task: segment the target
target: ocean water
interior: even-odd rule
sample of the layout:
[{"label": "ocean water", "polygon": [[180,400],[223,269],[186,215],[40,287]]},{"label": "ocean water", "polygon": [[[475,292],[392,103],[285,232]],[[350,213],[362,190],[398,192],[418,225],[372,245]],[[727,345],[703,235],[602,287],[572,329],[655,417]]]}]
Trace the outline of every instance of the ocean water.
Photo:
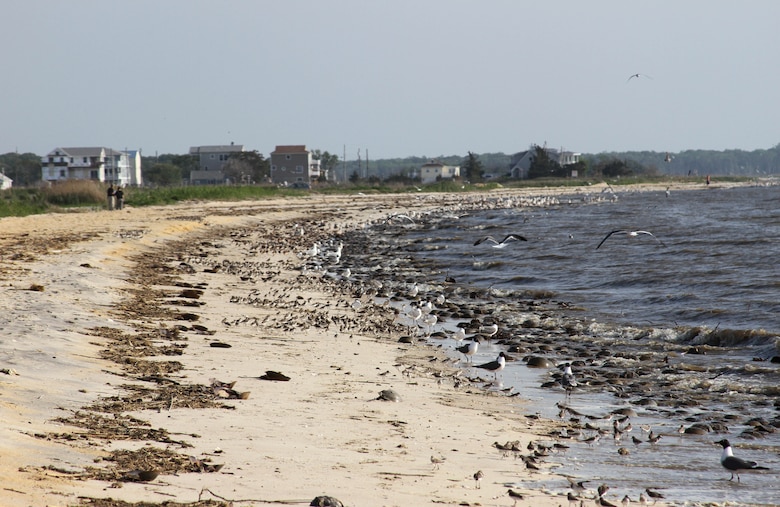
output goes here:
[{"label": "ocean water", "polygon": [[[351,243],[371,242],[375,249],[346,246],[347,259],[356,278],[384,279],[385,295],[394,295],[402,309],[417,303],[403,296],[413,284],[420,288],[418,299],[446,295],[447,304],[433,307],[439,318],[432,342],[454,352],[456,343],[446,336],[473,319],[500,323],[500,335],[482,344],[474,363],[492,360],[499,351],[511,351],[517,359],[502,372],[500,387],[514,389],[524,401],[521,409],[559,420],[573,429],[587,420],[604,431],[600,441],[589,446],[583,440],[596,432],[588,429],[569,439],[552,434],[547,442],[564,442],[570,450],[550,458],[558,472],[612,487],[608,496],[615,504],[626,494],[635,501],[646,487],[661,490],[668,500],[680,504],[726,503],[780,506],[780,365],[772,361],[780,352],[780,185],[663,192],[597,192],[561,197],[540,207],[508,197],[494,197],[407,220],[396,220],[359,232],[366,237]],[[764,474],[743,474],[739,484],[719,464],[721,438],[729,438],[738,455],[774,469]],[[580,386],[568,396],[554,381],[558,368],[529,368],[523,359],[540,354],[556,364],[572,361]],[[611,411],[632,408],[632,431],[615,440],[609,418]],[[532,478],[516,485],[567,493],[567,482]],[[502,249],[474,242],[488,234],[499,239],[510,233],[520,234],[528,241],[512,241]],[[708,431],[703,435],[678,434],[678,428],[704,424]],[[641,230],[653,233],[634,236],[614,234],[596,248],[611,230]],[[643,427],[663,436],[655,445],[648,442]],[[560,403],[584,415],[561,414]],[[470,375],[480,374],[461,362]]]}]

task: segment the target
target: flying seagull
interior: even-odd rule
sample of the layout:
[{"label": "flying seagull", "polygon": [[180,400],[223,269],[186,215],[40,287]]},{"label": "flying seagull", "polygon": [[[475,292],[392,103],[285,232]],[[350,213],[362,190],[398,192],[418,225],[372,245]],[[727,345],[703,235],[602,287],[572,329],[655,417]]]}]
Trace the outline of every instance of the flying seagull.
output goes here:
[{"label": "flying seagull", "polygon": [[735,473],[739,482],[740,480],[739,473],[744,472],[758,470],[768,470],[768,468],[762,466],[758,466],[756,462],[752,461],[747,461],[733,456],[731,445],[727,439],[719,440],[714,444],[719,444],[724,448],[721,457],[721,463],[723,467],[730,471],[732,475],[729,481],[733,480]]},{"label": "flying seagull", "polygon": [[518,240],[523,241],[528,241],[525,237],[513,233],[505,236],[500,242],[495,239],[491,236],[486,236],[478,240],[474,243],[474,247],[484,242],[488,241],[493,243],[493,248],[502,248],[506,246],[510,241]]},{"label": "flying seagull", "polygon": [[644,77],[650,79],[654,79],[650,76],[645,74],[637,73],[636,73],[629,76],[626,82],[628,82],[633,78],[637,78]]},{"label": "flying seagull", "polygon": [[641,234],[648,235],[652,237],[662,245],[665,245],[651,233],[647,231],[637,230],[639,231],[619,230],[613,230],[606,235],[599,244],[596,248],[597,249],[611,236],[615,234],[624,234],[630,237],[635,237]]}]

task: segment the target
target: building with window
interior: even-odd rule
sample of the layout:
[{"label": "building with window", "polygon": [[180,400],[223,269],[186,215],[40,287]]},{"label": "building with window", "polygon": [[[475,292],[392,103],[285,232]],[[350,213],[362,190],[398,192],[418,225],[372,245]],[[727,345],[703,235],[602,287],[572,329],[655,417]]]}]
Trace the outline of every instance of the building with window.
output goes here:
[{"label": "building with window", "polygon": [[460,166],[449,166],[435,160],[429,160],[428,162],[422,165],[420,174],[421,178],[421,183],[425,184],[434,182],[445,179],[452,179],[460,177]]},{"label": "building with window", "polygon": [[198,158],[198,162],[199,170],[191,171],[190,176],[190,182],[193,184],[214,184],[223,183],[227,180],[223,170],[224,166],[233,155],[244,151],[244,146],[232,143],[228,145],[196,146],[190,148],[189,154]]},{"label": "building with window", "polygon": [[311,151],[306,149],[305,145],[277,145],[275,149],[270,156],[270,173],[272,183],[287,186],[305,185],[307,186],[320,177],[320,161],[313,159]]},{"label": "building with window", "polygon": [[119,151],[103,147],[75,147],[73,148],[56,148],[41,158],[42,168],[42,180],[48,182],[55,182],[75,179],[98,181],[123,186],[140,186],[142,182],[141,159],[140,150],[132,150]]}]

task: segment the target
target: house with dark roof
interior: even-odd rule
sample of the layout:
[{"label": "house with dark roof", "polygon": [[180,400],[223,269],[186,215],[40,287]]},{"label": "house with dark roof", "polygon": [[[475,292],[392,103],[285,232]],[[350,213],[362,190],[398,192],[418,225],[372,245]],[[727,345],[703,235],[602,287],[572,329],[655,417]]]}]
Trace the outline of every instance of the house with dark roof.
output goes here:
[{"label": "house with dark roof", "polygon": [[[536,153],[536,146],[532,146],[531,149],[521,152],[515,153],[512,157],[510,163],[510,174],[512,178],[520,179],[524,179],[528,177],[528,173]],[[580,160],[581,153],[554,149],[544,147],[550,159],[557,161],[562,166],[564,166],[576,163]]]},{"label": "house with dark roof", "polygon": [[300,185],[309,185],[320,177],[321,171],[320,160],[314,159],[311,151],[307,149],[305,145],[277,145],[275,149],[270,155],[270,175],[272,183],[285,186]]},{"label": "house with dark roof", "polygon": [[216,145],[198,146],[190,147],[189,154],[198,158],[198,163],[199,169],[190,172],[190,184],[220,184],[226,182],[226,177],[223,170],[229,159],[236,154],[244,151],[244,146],[232,143],[229,145]]},{"label": "house with dark roof", "polygon": [[41,158],[42,170],[42,180],[48,182],[55,182],[75,179],[99,181],[121,186],[138,186],[142,184],[141,160],[140,151],[132,150],[119,151],[104,147],[72,147],[68,148],[58,147]]}]

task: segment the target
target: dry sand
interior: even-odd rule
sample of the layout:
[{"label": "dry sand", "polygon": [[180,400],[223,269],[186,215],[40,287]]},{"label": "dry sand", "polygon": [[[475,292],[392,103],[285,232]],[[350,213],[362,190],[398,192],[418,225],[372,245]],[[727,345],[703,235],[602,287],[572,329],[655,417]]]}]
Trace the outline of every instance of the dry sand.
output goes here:
[{"label": "dry sand", "polygon": [[[181,502],[232,501],[234,505],[307,504],[317,495],[331,495],[348,506],[471,505],[512,505],[506,484],[523,483],[524,505],[548,506],[569,505],[565,497],[533,487],[534,477],[555,472],[546,460],[538,471],[527,470],[522,460],[502,456],[491,444],[517,440],[522,448],[556,428],[557,423],[528,416],[522,399],[488,392],[458,378],[464,372],[438,348],[397,342],[401,331],[390,308],[368,304],[358,311],[350,307],[355,289],[300,275],[296,253],[311,247],[312,237],[333,235],[331,224],[345,225],[397,212],[453,205],[465,197],[452,195],[317,197],[235,203],[187,203],[174,206],[44,215],[0,220],[0,412],[0,506],[125,505],[121,502]],[[233,391],[221,390],[221,396],[245,394],[246,399],[219,398],[211,387],[212,381],[236,382]],[[133,481],[132,470],[157,469],[161,474],[149,482]],[[399,403],[376,400],[380,390],[393,389],[403,398]],[[259,379],[269,369],[290,376],[289,382]],[[297,223],[308,230],[305,237],[295,235]],[[485,476],[478,484],[473,475],[480,469]],[[230,344],[230,348],[212,347],[211,342]],[[525,194],[561,193],[558,189]]]}]

